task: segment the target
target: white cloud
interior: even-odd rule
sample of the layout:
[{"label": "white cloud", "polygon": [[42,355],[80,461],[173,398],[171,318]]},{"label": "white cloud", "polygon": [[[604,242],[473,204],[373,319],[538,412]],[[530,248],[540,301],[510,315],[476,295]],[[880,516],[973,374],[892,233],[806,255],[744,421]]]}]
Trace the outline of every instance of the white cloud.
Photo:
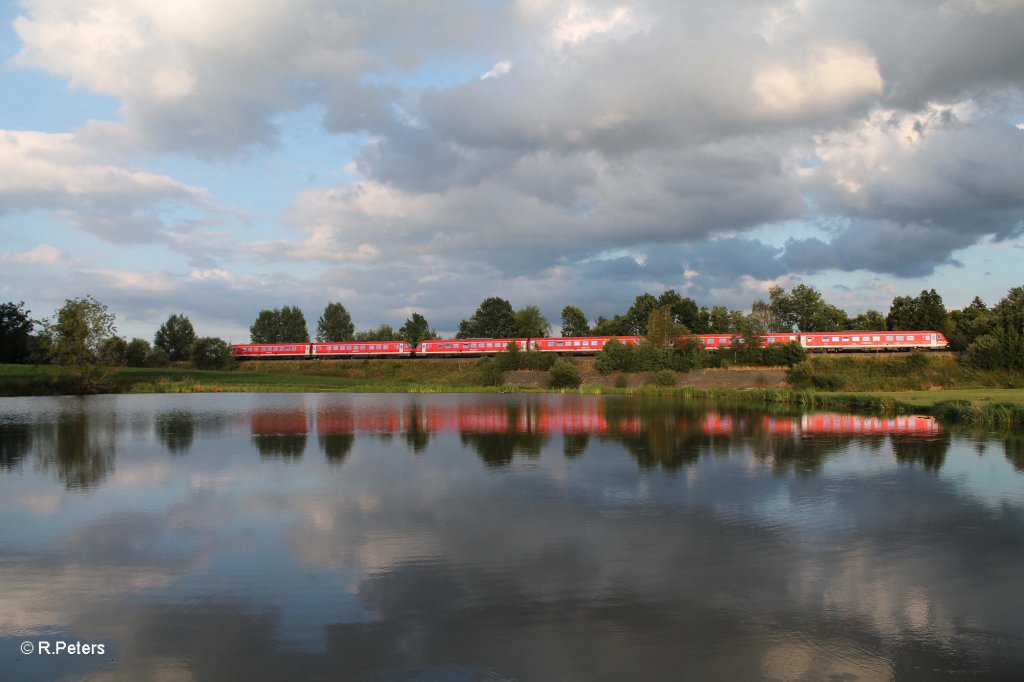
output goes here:
[{"label": "white cloud", "polygon": [[59,265],[64,261],[65,256],[58,248],[50,244],[42,244],[27,252],[11,255],[0,255],[0,262],[6,262],[24,265],[54,266]]},{"label": "white cloud", "polygon": [[493,67],[480,77],[480,80],[485,80],[491,78],[497,78],[510,72],[512,68],[512,63],[508,60],[501,60],[494,65]]}]

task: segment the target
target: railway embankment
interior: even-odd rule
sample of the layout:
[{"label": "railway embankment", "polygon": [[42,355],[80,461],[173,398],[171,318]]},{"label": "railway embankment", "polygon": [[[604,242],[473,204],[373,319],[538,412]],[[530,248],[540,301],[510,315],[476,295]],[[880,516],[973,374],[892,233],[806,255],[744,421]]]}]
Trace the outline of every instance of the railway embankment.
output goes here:
[{"label": "railway embankment", "polygon": [[[883,414],[931,413],[949,422],[1024,429],[1024,377],[1003,372],[972,370],[948,355],[903,354],[883,356],[815,356],[793,368],[737,367],[668,373],[599,373],[590,358],[573,359],[583,379],[578,391],[586,393],[669,395],[697,400],[843,410]],[[212,392],[521,392],[549,391],[547,371],[522,370],[486,375],[477,361],[459,359],[400,361],[379,360],[243,363],[231,370],[197,370],[184,365],[167,368],[109,368],[94,392],[127,393]],[[0,365],[0,396],[75,394],[69,371],[56,366]]]}]

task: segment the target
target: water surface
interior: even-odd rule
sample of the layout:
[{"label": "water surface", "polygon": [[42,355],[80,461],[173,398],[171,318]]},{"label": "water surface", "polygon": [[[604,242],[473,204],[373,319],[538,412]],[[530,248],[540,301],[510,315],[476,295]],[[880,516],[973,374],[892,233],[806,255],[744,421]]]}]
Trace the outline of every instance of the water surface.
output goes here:
[{"label": "water surface", "polygon": [[[572,396],[242,394],[0,399],[0,679],[177,680],[394,679],[447,680],[623,679],[840,680],[1021,679],[1024,675],[1024,440],[951,432],[928,418],[881,419],[838,415],[784,415],[745,410],[713,410],[664,399]],[[24,656],[18,644],[43,639],[107,643],[106,656]]]}]

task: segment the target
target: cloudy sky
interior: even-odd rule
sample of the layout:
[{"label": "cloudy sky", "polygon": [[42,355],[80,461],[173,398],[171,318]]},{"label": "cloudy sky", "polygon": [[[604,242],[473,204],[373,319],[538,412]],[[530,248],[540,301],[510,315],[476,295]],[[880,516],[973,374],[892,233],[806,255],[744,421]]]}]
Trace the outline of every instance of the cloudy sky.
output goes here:
[{"label": "cloudy sky", "polygon": [[148,337],[171,312],[186,312],[200,332],[243,342],[260,308],[299,305],[312,326],[328,301],[344,302],[359,328],[400,323],[416,310],[441,331],[452,331],[486,296],[501,295],[517,308],[535,303],[557,324],[562,306],[574,303],[592,318],[624,311],[637,293],[673,288],[703,304],[746,308],[775,284],[810,283],[850,312],[887,308],[893,296],[935,287],[952,308],[978,295],[991,304],[1024,281],[1024,0],[905,0],[901,2],[609,0],[25,0],[0,3],[0,300],[24,300],[35,316],[47,316],[67,298],[91,292],[117,314],[121,333]]}]

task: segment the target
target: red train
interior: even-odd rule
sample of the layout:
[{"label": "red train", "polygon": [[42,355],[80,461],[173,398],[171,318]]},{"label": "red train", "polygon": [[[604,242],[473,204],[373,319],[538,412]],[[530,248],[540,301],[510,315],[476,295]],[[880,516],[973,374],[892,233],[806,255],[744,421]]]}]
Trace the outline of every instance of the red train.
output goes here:
[{"label": "red train", "polygon": [[[427,340],[414,347],[406,341],[379,341],[320,343],[240,344],[231,347],[237,359],[383,358],[474,356],[492,355],[506,350],[509,344],[516,344],[519,349],[560,354],[595,354],[612,338],[626,344],[637,345],[644,338],[637,336],[594,336],[588,337]],[[942,350],[949,348],[944,334],[934,331],[848,331],[821,333],[776,333],[759,336],[759,346],[797,342],[810,352],[857,351]],[[710,350],[728,347],[744,339],[728,334],[706,334],[681,337],[681,341],[696,343]]]}]

